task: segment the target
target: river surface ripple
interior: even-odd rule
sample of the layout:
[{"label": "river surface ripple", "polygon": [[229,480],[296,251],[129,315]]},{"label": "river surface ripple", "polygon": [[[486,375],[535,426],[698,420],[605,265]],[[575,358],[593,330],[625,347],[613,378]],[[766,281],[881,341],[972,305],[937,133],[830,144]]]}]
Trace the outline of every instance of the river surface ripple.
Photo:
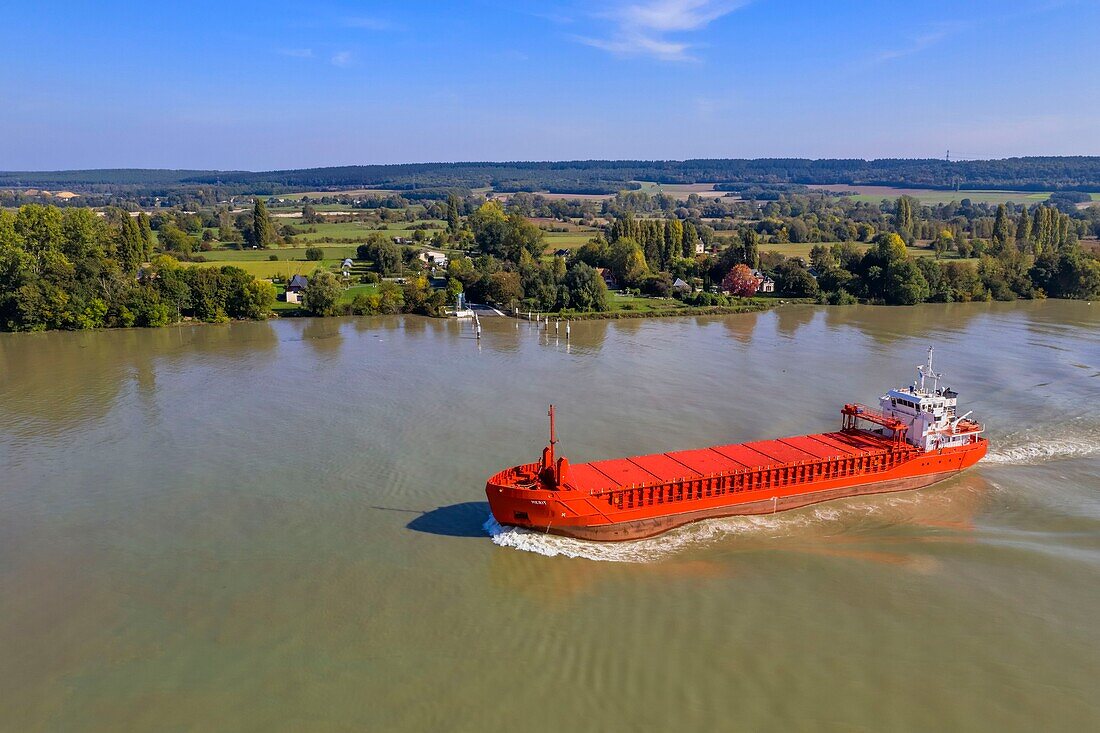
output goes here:
[{"label": "river surface ripple", "polygon": [[[793,308],[738,316],[574,323],[570,332],[486,317],[480,343],[467,324],[410,317],[283,321],[111,332],[0,334],[0,731],[414,730],[1077,731],[1100,729],[1100,452],[1100,304],[1046,302],[901,307]],[[557,404],[560,451],[574,462],[834,429],[843,401],[873,402],[888,387],[909,382],[931,343],[961,405],[987,424],[992,454],[968,474],[923,491],[840,501],[773,516],[714,520],[634,543],[597,545],[503,529],[489,521],[483,480],[501,467],[536,459],[545,440],[545,404]]]}]

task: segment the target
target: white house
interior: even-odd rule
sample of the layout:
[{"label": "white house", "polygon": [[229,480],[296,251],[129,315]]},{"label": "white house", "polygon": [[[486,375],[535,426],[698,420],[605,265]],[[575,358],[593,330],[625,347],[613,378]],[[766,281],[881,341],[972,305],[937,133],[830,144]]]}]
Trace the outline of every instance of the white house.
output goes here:
[{"label": "white house", "polygon": [[419,258],[427,264],[441,267],[446,267],[448,263],[448,258],[444,252],[433,250],[425,250],[419,254]]},{"label": "white house", "polygon": [[773,293],[775,290],[775,281],[758,270],[753,270],[752,274],[758,280],[757,292],[766,293]]}]

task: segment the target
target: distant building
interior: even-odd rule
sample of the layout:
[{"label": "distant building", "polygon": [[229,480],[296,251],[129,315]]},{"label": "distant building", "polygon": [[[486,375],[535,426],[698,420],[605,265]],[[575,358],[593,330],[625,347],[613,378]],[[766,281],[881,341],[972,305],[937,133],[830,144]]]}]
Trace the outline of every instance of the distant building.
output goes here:
[{"label": "distant building", "polygon": [[554,255],[558,257],[567,257],[570,253],[568,249],[562,249],[555,250]]},{"label": "distant building", "polygon": [[296,273],[288,282],[285,294],[285,299],[287,303],[301,303],[302,297],[301,293],[308,286],[308,277]]},{"label": "distant building", "polygon": [[673,290],[683,293],[691,293],[693,289],[692,285],[691,285],[680,278],[676,278],[671,286]]},{"label": "distant building", "polygon": [[606,287],[610,290],[615,290],[619,289],[619,285],[613,273],[609,270],[605,268],[595,268],[598,275],[604,280]]},{"label": "distant building", "polygon": [[757,292],[764,293],[773,293],[775,290],[775,281],[758,270],[753,270],[753,276],[758,280]]},{"label": "distant building", "polygon": [[698,255],[705,254],[706,250],[706,245],[702,240],[698,240],[695,244],[695,254]]},{"label": "distant building", "polygon": [[437,266],[442,268],[447,266],[448,262],[448,259],[446,254],[440,251],[432,250],[425,250],[419,254],[419,258],[427,264]]}]

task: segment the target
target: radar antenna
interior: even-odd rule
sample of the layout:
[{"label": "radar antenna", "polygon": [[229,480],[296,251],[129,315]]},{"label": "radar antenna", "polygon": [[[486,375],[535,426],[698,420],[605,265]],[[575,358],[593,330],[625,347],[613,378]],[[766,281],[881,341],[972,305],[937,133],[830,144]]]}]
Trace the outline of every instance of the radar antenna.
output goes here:
[{"label": "radar antenna", "polygon": [[928,359],[926,364],[917,367],[920,376],[919,383],[919,388],[920,392],[927,393],[926,386],[926,379],[932,380],[933,392],[938,391],[938,382],[944,375],[935,372],[933,368],[933,357],[934,347],[929,345],[928,352]]}]

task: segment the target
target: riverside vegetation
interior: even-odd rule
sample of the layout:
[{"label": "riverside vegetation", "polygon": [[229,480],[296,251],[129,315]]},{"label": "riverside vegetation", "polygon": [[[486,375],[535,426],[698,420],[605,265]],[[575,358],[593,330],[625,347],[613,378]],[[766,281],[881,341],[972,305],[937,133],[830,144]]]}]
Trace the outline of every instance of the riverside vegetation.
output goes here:
[{"label": "riverside vegetation", "polygon": [[[14,211],[0,211],[0,327],[9,330],[81,329],[103,327],[160,326],[182,320],[266,319],[276,302],[277,287],[252,273],[253,254],[311,245],[303,251],[311,273],[300,312],[318,316],[404,312],[438,316],[464,290],[473,301],[545,312],[612,315],[721,312],[762,308],[776,301],[752,297],[752,269],[775,280],[776,296],[840,304],[858,302],[896,304],[1046,297],[1089,298],[1100,296],[1100,271],[1094,238],[1100,231],[1100,205],[1085,206],[1088,195],[1065,191],[1035,206],[962,201],[927,206],[908,196],[875,204],[840,195],[785,192],[760,194],[761,198],[677,196],[634,190],[601,200],[553,198],[520,192],[503,200],[470,193],[415,202],[396,194],[304,196],[272,203],[299,208],[274,220],[261,196],[242,211],[223,205],[193,211],[176,208],[147,213],[27,204]],[[325,263],[324,231],[351,226],[339,241],[354,245],[357,287],[332,272],[339,262]],[[448,252],[447,268],[429,267],[419,257],[425,244]],[[390,227],[396,222],[405,227],[400,246],[387,231],[365,231],[364,226]],[[623,295],[608,293],[601,267],[623,288]],[[219,266],[206,259],[229,257],[236,250],[241,261]],[[324,213],[348,219],[347,226],[329,222]]]}]

